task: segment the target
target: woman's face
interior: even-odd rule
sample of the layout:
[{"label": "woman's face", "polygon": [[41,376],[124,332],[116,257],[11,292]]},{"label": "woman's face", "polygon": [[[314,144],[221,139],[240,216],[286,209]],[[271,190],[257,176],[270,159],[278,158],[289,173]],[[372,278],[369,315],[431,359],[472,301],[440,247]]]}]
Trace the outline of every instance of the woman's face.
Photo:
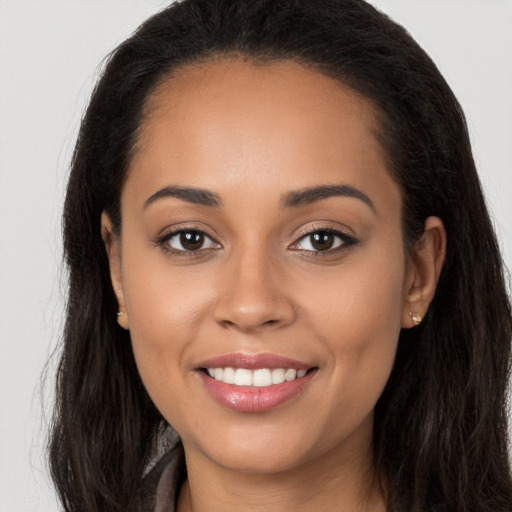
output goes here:
[{"label": "woman's face", "polygon": [[[376,126],[372,109],[360,96],[323,75],[289,62],[261,65],[226,59],[186,68],[160,87],[153,99],[121,197],[122,231],[111,252],[112,276],[125,326],[129,328],[139,372],[154,403],[182,438],[188,458],[204,459],[229,469],[270,473],[293,468],[319,458],[367,453],[371,444],[373,409],[391,372],[401,326],[410,327],[411,294],[415,284],[415,266],[404,250],[401,226],[401,192],[386,169],[384,154],[374,134]],[[109,220],[104,216],[104,229],[109,229]]]}]

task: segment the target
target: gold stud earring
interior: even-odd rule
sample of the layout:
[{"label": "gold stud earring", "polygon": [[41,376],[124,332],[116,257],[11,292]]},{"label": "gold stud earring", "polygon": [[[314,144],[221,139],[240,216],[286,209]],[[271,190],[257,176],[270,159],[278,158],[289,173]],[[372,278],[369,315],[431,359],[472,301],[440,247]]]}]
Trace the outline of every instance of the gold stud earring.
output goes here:
[{"label": "gold stud earring", "polygon": [[409,315],[414,326],[418,326],[422,321],[422,318],[420,314],[416,312],[411,312],[413,311],[409,312]]},{"label": "gold stud earring", "polygon": [[117,312],[117,321],[120,327],[121,327],[126,330],[128,330],[128,320],[126,316],[127,315],[124,315],[122,311],[118,311],[120,312]]}]

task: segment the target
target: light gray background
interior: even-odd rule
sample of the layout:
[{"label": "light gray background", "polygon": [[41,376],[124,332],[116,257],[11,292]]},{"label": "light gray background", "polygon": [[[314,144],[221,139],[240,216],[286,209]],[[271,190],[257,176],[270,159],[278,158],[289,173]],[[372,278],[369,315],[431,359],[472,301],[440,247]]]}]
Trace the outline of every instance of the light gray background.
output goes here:
[{"label": "light gray background", "polygon": [[[46,389],[41,386],[41,374],[45,363],[58,341],[63,314],[63,280],[61,268],[60,213],[66,174],[81,114],[89,96],[101,59],[147,17],[169,2],[153,0],[0,0],[0,456],[0,509],[5,512],[58,510],[46,473],[43,452],[51,399],[54,363],[50,363]],[[512,0],[372,0],[374,4],[405,25],[436,61],[460,100],[467,115],[476,158],[508,267],[512,268],[512,129]]]}]

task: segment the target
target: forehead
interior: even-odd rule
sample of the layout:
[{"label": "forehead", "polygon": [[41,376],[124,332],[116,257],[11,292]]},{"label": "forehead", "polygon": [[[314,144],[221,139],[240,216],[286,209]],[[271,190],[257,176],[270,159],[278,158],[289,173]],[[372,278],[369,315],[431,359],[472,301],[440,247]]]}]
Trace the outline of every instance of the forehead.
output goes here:
[{"label": "forehead", "polygon": [[174,183],[216,189],[224,184],[235,185],[249,178],[253,187],[272,183],[275,189],[285,190],[311,186],[313,182],[324,183],[343,182],[356,186],[371,182],[378,186],[379,179],[391,180],[385,164],[383,151],[376,137],[377,127],[375,112],[370,102],[353,90],[315,70],[290,61],[283,61],[261,64],[233,58],[224,58],[185,67],[161,84],[148,101],[145,117],[130,170],[131,179],[148,190]]}]

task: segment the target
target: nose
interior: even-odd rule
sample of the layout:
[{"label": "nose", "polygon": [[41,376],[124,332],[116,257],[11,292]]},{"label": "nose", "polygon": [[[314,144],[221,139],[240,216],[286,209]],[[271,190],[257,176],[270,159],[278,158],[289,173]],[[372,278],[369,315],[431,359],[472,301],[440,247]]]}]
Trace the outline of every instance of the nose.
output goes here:
[{"label": "nose", "polygon": [[240,254],[229,259],[218,279],[222,282],[214,310],[214,315],[216,322],[225,328],[230,328],[246,333],[255,331],[259,332],[277,329],[291,324],[295,319],[295,310],[287,289],[285,276],[282,268],[264,253],[258,254],[254,251],[250,254]]}]

